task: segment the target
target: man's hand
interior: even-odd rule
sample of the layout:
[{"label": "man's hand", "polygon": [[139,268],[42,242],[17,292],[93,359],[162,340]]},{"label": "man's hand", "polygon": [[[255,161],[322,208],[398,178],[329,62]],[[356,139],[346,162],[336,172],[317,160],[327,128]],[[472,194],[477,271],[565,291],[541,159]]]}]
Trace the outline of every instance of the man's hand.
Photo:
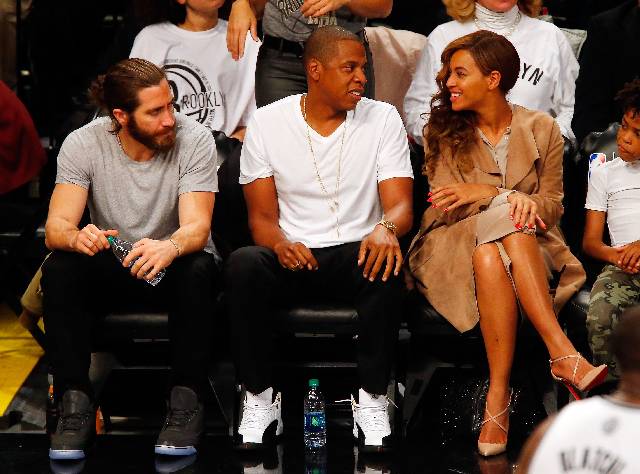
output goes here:
[{"label": "man's hand", "polygon": [[227,47],[233,58],[236,61],[243,57],[247,32],[249,30],[254,41],[258,42],[257,19],[256,15],[249,0],[237,0],[233,3],[228,22],[227,41]]},{"label": "man's hand", "polygon": [[486,184],[464,183],[455,183],[436,188],[429,193],[427,201],[432,203],[432,207],[441,208],[446,212],[451,211],[460,206],[478,201],[482,199],[496,196],[497,188]]},{"label": "man's hand", "polygon": [[274,247],[274,250],[282,267],[294,271],[306,269],[311,271],[312,270],[318,270],[318,263],[310,250],[303,244],[299,242],[291,242],[287,240],[279,241]]},{"label": "man's hand", "polygon": [[515,227],[519,230],[524,227],[532,229],[538,224],[542,229],[546,230],[547,226],[546,225],[537,213],[537,203],[526,194],[518,192],[511,192],[507,198],[507,200],[510,204],[510,217],[513,221]]},{"label": "man's hand", "polygon": [[178,255],[176,247],[168,240],[156,240],[145,238],[139,241],[134,243],[132,251],[126,256],[122,263],[124,267],[129,267],[135,259],[135,263],[130,268],[131,275],[139,279],[151,280],[162,270],[168,267]]},{"label": "man's hand", "polygon": [[616,265],[625,272],[631,274],[637,274],[640,270],[640,241],[636,241],[617,249],[620,253]]},{"label": "man's hand", "polygon": [[383,265],[386,265],[382,277],[382,281],[387,281],[392,271],[397,277],[401,269],[403,260],[398,240],[394,234],[388,229],[381,225],[376,225],[373,231],[362,240],[358,256],[358,267],[364,264],[363,277],[373,282],[376,278]]},{"label": "man's hand", "polygon": [[70,243],[70,247],[77,252],[92,256],[101,251],[110,248],[107,236],[118,236],[118,230],[101,230],[93,224],[89,224],[74,234]]},{"label": "man's hand", "polygon": [[311,17],[316,18],[337,10],[343,6],[347,5],[352,0],[305,0],[300,10],[305,17]]}]

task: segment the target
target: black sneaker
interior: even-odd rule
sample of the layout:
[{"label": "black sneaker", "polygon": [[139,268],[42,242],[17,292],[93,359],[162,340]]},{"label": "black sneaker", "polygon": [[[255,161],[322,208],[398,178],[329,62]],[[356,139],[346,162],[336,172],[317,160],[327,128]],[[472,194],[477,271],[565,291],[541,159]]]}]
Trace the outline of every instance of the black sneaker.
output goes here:
[{"label": "black sneaker", "polygon": [[171,391],[169,409],[165,422],[156,442],[155,449],[156,454],[176,456],[188,456],[197,453],[196,447],[204,426],[204,409],[203,404],[199,402],[197,394],[188,387],[180,386],[174,386]]},{"label": "black sneaker", "polygon": [[96,427],[95,411],[89,398],[84,392],[77,390],[67,390],[63,395],[60,407],[60,415],[55,433],[52,434],[49,454],[49,458],[53,460],[76,460],[85,458],[85,451],[95,437]]}]

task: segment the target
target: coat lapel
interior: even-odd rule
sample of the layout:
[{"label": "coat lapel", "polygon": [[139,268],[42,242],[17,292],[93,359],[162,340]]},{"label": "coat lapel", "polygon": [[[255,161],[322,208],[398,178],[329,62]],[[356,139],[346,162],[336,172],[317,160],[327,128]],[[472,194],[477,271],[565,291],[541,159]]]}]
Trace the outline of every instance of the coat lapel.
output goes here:
[{"label": "coat lapel", "polygon": [[516,189],[517,185],[529,174],[535,162],[539,157],[539,155],[535,140],[533,136],[531,124],[524,123],[523,117],[521,113],[521,107],[516,105],[514,109],[511,127],[511,134],[508,147],[507,156],[506,177],[505,184],[508,189]]}]

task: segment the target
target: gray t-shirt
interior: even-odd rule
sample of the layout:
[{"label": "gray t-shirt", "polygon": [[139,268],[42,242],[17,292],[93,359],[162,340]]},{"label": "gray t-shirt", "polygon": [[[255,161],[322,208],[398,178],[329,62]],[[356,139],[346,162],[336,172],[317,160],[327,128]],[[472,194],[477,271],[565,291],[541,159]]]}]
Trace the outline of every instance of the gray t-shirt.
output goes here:
[{"label": "gray t-shirt", "polygon": [[268,35],[285,39],[291,41],[302,42],[306,41],[313,31],[320,26],[337,25],[355,33],[362,31],[366,24],[366,19],[353,14],[345,7],[318,18],[306,18],[301,14],[300,9],[305,0],[270,0],[266,3],[263,18],[263,31]]},{"label": "gray t-shirt", "polygon": [[[110,117],[100,117],[70,134],[65,140],[58,156],[56,184],[76,184],[88,190],[88,204],[92,223],[101,229],[117,229],[121,238],[134,242],[146,238],[162,240],[167,239],[179,228],[178,201],[179,195],[190,192],[218,192],[216,145],[210,131],[204,125],[176,113],[176,144],[170,151],[156,154],[151,160],[144,162],[133,161],[122,150],[115,135],[109,132],[113,127]],[[210,236],[204,251],[217,254]]]}]

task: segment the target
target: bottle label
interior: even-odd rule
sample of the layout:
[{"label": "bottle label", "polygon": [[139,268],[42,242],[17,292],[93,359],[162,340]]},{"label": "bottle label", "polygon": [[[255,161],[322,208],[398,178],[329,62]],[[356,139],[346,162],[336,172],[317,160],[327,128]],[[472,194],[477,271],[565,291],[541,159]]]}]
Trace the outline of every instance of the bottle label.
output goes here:
[{"label": "bottle label", "polygon": [[325,414],[322,412],[309,412],[305,414],[305,432],[318,433],[325,431]]}]

